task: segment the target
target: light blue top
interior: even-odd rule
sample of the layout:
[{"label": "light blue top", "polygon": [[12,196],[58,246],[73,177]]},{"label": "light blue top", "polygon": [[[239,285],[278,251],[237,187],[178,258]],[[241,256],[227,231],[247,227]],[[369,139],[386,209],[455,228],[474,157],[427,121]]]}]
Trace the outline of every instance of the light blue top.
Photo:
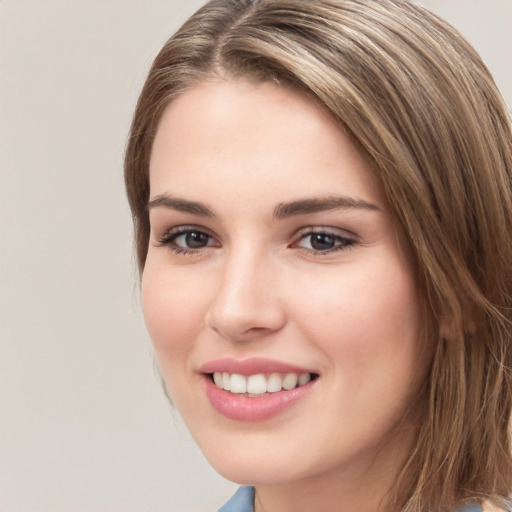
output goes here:
[{"label": "light blue top", "polygon": [[[254,512],[253,504],[254,500],[254,488],[252,487],[243,486],[239,488],[235,494],[218,512]],[[458,510],[457,512],[482,512],[480,505],[472,505]]]},{"label": "light blue top", "polygon": [[254,500],[254,487],[242,486],[237,491],[233,496],[218,512],[254,512],[253,504]]},{"label": "light blue top", "polygon": [[253,508],[254,498],[254,487],[240,487],[233,496],[218,512],[254,512],[254,506]]}]

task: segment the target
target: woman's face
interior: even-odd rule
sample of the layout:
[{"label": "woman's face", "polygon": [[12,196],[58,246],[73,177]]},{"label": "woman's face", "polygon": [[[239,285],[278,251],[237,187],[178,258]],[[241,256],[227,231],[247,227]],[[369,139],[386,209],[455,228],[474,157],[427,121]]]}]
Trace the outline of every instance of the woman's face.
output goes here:
[{"label": "woman's face", "polygon": [[212,81],[190,90],[171,103],[164,114],[155,139],[150,166],[150,211],[151,234],[143,280],[143,305],[146,321],[168,389],[192,434],[212,465],[226,477],[240,483],[273,484],[365,470],[378,454],[388,453],[388,460],[399,460],[398,451],[409,449],[409,441],[392,435],[420,388],[430,364],[430,351],[420,342],[420,309],[414,277],[384,200],[364,162],[342,129],[319,107],[303,95],[268,83],[256,85],[245,82]]}]

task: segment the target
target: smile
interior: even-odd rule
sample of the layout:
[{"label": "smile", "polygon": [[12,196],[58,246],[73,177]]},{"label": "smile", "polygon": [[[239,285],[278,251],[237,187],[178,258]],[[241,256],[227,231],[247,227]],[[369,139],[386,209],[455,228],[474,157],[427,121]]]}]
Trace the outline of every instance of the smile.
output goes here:
[{"label": "smile", "polygon": [[285,390],[289,390],[306,385],[316,376],[313,374],[307,373],[285,373],[287,374],[276,373],[266,374],[260,373],[247,376],[235,373],[221,372],[214,372],[211,376],[214,383],[217,387],[233,394],[242,394],[252,398],[262,396],[268,393],[276,393]]},{"label": "smile", "polygon": [[313,372],[309,369],[284,362],[256,357],[241,360],[229,357],[210,361],[199,369],[207,398],[215,411],[228,419],[246,422],[255,422],[268,420],[278,417],[283,413],[302,401],[312,392],[320,379],[319,373]]}]

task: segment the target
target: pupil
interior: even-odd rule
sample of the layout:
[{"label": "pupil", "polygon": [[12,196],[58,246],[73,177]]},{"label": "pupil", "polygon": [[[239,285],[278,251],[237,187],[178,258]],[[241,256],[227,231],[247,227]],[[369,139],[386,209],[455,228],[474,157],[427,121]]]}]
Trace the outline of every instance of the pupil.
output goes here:
[{"label": "pupil", "polygon": [[198,248],[205,247],[208,242],[208,237],[205,233],[197,232],[191,232],[187,233],[185,238],[186,244],[189,248]]},{"label": "pupil", "polygon": [[334,247],[334,239],[331,235],[318,233],[320,234],[314,234],[311,239],[311,246],[316,250],[320,251],[330,249]]}]

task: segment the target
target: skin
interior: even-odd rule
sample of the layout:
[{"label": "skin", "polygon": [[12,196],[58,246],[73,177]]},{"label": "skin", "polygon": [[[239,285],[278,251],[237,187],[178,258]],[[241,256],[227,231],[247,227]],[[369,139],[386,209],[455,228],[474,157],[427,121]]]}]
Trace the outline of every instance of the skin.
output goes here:
[{"label": "skin", "polygon": [[[414,441],[415,431],[408,421],[401,422],[407,410],[413,418],[419,391],[430,365],[431,349],[420,341],[421,315],[415,280],[385,202],[366,165],[338,124],[306,96],[274,85],[217,80],[198,85],[172,102],[164,113],[155,138],[150,165],[151,235],[142,286],[144,316],[169,390],[190,431],[212,465],[229,480],[256,486],[255,510],[334,512],[338,510],[385,511],[385,498]],[[245,358],[254,356],[267,357],[310,369],[320,376],[302,400],[272,419],[255,422],[234,421],[218,413],[206,397],[199,368],[217,357]],[[277,218],[274,211],[283,203],[312,198],[321,199],[336,196],[350,197],[373,207],[341,207]],[[160,199],[165,196],[205,204],[212,215],[180,211]],[[171,235],[183,227],[202,233],[203,244],[184,254],[190,237]],[[330,234],[328,249],[318,251],[318,238],[311,231]]]}]

